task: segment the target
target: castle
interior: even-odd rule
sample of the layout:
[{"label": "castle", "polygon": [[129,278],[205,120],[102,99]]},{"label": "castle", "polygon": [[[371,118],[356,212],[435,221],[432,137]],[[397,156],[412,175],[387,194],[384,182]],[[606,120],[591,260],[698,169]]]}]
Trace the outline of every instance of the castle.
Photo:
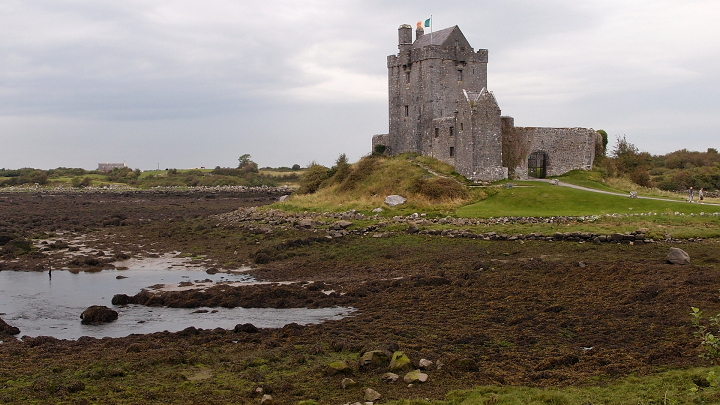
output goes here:
[{"label": "castle", "polygon": [[515,127],[513,117],[503,116],[493,93],[487,90],[488,49],[480,49],[475,52],[457,25],[427,35],[418,22],[415,41],[412,40],[412,27],[404,24],[399,27],[399,53],[387,57],[389,100],[389,133],[372,136],[373,151],[381,144],[390,155],[412,152],[434,157],[455,167],[456,171],[469,179],[477,181],[492,181],[511,177],[521,179],[559,175],[574,169],[591,169],[596,150],[602,148],[601,137],[594,129],[580,128],[559,128]]}]

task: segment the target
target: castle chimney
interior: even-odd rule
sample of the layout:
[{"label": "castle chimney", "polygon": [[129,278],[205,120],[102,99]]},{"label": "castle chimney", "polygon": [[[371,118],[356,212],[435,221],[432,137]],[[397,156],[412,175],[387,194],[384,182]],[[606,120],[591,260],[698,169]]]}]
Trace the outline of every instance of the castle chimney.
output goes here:
[{"label": "castle chimney", "polygon": [[418,21],[420,22],[417,22],[416,31],[416,41],[420,39],[424,34],[424,30],[422,21]]},{"label": "castle chimney", "polygon": [[406,24],[402,24],[398,29],[399,33],[399,49],[401,52],[410,49],[412,45],[412,27]]}]

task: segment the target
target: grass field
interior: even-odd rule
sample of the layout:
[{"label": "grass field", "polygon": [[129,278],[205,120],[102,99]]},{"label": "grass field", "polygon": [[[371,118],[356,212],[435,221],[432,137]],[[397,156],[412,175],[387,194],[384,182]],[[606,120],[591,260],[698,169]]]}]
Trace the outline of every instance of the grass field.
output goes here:
[{"label": "grass field", "polygon": [[688,203],[683,201],[673,202],[639,198],[633,199],[623,196],[592,192],[540,182],[514,182],[515,186],[511,188],[497,188],[498,192],[482,201],[458,208],[456,212],[457,216],[464,217],[530,216],[580,216],[614,214],[658,213],[672,213],[695,214],[720,212],[720,206],[706,204]]}]

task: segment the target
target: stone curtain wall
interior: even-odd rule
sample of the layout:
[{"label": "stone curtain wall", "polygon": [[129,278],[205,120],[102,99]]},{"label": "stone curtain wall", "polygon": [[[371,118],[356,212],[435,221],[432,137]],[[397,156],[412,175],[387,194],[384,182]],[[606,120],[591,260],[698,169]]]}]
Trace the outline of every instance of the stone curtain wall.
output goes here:
[{"label": "stone curtain wall", "polygon": [[[591,169],[594,161],[596,140],[599,135],[595,130],[586,128],[554,128],[532,127],[515,127],[513,131],[516,139],[530,139],[530,145],[527,155],[537,151],[547,152],[548,157],[546,176],[558,176],[572,170],[581,169],[587,170]],[[528,179],[527,168],[527,157],[519,166],[516,172],[519,178]]]}]

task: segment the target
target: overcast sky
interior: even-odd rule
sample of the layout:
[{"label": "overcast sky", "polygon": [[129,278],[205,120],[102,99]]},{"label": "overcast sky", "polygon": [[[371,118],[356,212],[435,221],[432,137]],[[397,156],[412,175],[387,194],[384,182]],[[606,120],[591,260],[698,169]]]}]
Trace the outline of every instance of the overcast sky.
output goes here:
[{"label": "overcast sky", "polygon": [[720,147],[720,1],[666,0],[459,0],[454,2],[359,0],[128,0],[111,2],[86,0],[3,0],[0,9],[0,168],[97,167],[98,162],[125,162],[129,167],[142,169],[236,166],[238,156],[247,153],[261,166],[305,166],[313,161],[330,166],[341,152],[353,162],[370,151],[371,135],[388,132],[386,55],[397,53],[397,27],[433,17],[434,31],[458,24],[474,49],[489,48],[488,87],[495,94],[503,114],[513,116],[517,126],[584,127],[607,130],[611,144],[622,134],[641,150],[660,155],[683,148],[702,151]]}]

